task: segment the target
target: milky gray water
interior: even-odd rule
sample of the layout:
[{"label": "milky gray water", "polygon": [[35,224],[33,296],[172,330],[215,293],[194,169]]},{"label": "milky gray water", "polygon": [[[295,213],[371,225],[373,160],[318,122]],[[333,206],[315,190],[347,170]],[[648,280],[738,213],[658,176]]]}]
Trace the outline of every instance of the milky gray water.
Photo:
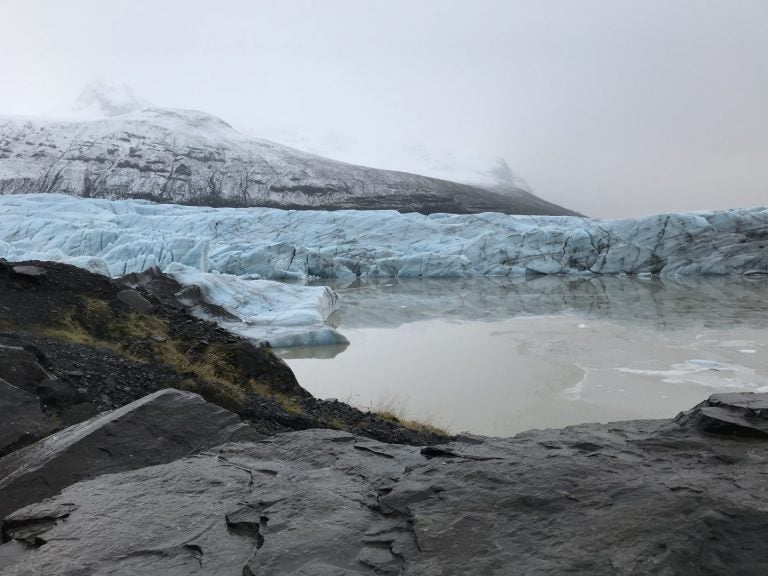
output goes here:
[{"label": "milky gray water", "polygon": [[526,429],[629,419],[671,417],[718,391],[768,391],[768,279],[707,278],[672,280],[602,277],[595,278],[546,276],[525,281],[495,278],[361,282],[332,285],[342,298],[342,310],[331,320],[350,341],[348,348],[297,349],[281,351],[302,385],[319,398],[335,397],[363,407],[395,403],[414,418],[427,419],[454,432],[465,431],[489,435],[511,435]]}]

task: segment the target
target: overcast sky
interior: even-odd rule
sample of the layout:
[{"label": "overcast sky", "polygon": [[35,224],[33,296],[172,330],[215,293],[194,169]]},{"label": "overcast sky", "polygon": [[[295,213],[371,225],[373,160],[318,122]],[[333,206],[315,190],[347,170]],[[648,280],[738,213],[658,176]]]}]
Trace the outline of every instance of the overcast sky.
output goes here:
[{"label": "overcast sky", "polygon": [[768,0],[526,0],[337,0],[207,1],[0,0],[0,114],[61,114],[94,77],[126,84],[155,105],[200,109],[218,115],[241,130],[348,161],[411,170],[444,162],[481,168],[501,156],[542,197],[596,217],[624,217],[665,211],[768,205]]}]

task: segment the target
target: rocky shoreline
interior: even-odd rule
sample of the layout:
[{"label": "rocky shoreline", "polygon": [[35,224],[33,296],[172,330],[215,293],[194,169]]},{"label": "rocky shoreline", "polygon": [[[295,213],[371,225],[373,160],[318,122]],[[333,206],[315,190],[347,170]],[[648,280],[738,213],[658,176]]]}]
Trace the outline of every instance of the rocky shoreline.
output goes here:
[{"label": "rocky shoreline", "polygon": [[274,355],[193,316],[175,296],[180,287],[160,273],[115,281],[58,263],[0,261],[0,468],[0,575],[176,574],[313,576],[514,574],[537,575],[755,575],[767,573],[768,501],[765,484],[768,455],[768,394],[719,394],[673,419],[578,425],[558,430],[532,430],[507,439],[462,435],[451,438],[401,425],[338,402],[313,399]]},{"label": "rocky shoreline", "polygon": [[[74,424],[104,411],[115,409],[167,387],[198,392],[207,400],[235,412],[264,435],[318,427],[335,428],[393,443],[430,444],[445,441],[446,435],[409,429],[396,420],[385,419],[334,400],[315,399],[299,385],[289,367],[271,352],[191,314],[189,293],[171,278],[156,271],[114,280],[75,267],[51,262],[8,263],[0,260],[0,378],[33,397],[40,396],[48,428]],[[26,441],[35,441],[41,436],[27,435]],[[8,452],[0,445],[0,455]],[[184,303],[175,295],[182,294]],[[5,425],[0,421],[0,434]]]},{"label": "rocky shoreline", "polygon": [[3,542],[0,546],[0,575],[64,574],[358,575],[561,574],[619,575],[626,574],[758,575],[768,570],[763,544],[768,533],[768,500],[764,491],[768,446],[768,394],[719,394],[673,420],[626,422],[527,432],[510,439],[459,436],[451,443],[428,447],[389,444],[341,431],[318,429],[284,433],[264,438],[235,415],[188,392],[166,389],[0,458],[0,494]]}]

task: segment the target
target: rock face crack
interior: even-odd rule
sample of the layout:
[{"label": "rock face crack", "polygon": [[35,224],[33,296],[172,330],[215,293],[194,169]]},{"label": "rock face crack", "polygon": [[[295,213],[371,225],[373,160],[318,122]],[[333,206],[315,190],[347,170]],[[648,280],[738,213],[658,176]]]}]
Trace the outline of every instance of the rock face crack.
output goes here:
[{"label": "rock face crack", "polygon": [[394,456],[385,452],[363,445],[354,445],[354,449],[371,453],[375,455],[389,459],[394,459]]},{"label": "rock face crack", "polygon": [[251,539],[255,542],[256,550],[261,549],[264,544],[264,537],[262,533],[266,528],[270,517],[258,512],[257,508],[251,505],[247,505],[237,510],[229,513],[225,515],[225,520],[228,532],[235,535]]},{"label": "rock face crack", "polygon": [[428,459],[437,458],[456,458],[460,460],[473,461],[481,461],[500,460],[501,458],[493,456],[485,456],[459,453],[444,447],[436,446],[423,447],[420,453]]},{"label": "rock face crack", "polygon": [[44,514],[35,515],[13,514],[5,519],[2,523],[2,541],[7,542],[14,540],[21,542],[29,546],[38,547],[47,542],[41,536],[56,526],[58,522],[68,517],[78,506],[66,503],[45,511]]},{"label": "rock face crack", "polygon": [[202,568],[203,566],[202,558],[204,554],[201,546],[194,544],[184,544],[184,548],[190,551],[193,557],[197,559],[200,567]]}]

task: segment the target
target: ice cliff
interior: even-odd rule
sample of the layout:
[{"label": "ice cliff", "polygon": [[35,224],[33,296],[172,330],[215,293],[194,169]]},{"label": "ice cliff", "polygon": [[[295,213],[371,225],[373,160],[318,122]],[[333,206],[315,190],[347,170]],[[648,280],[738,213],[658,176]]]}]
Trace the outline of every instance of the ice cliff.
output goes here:
[{"label": "ice cliff", "polygon": [[464,277],[484,275],[573,274],[741,275],[768,273],[768,208],[656,215],[638,219],[598,220],[575,217],[512,216],[496,213],[469,215],[432,214],[428,216],[387,211],[289,211],[273,209],[218,209],[155,204],[143,201],[113,201],[73,198],[60,195],[0,196],[0,256],[10,260],[34,258],[67,261],[114,277],[155,266],[166,270],[173,262],[201,271],[278,280],[302,280],[307,278],[400,277]]},{"label": "ice cliff", "polygon": [[115,277],[156,267],[174,276],[183,285],[196,287],[203,299],[224,309],[230,315],[216,320],[233,332],[277,346],[346,343],[344,338],[326,325],[326,320],[338,307],[338,297],[330,288],[290,285],[275,280],[432,277],[521,276],[533,274],[574,274],[579,275],[656,274],[664,276],[768,274],[768,208],[660,215],[630,220],[596,220],[574,217],[511,216],[497,213],[469,215],[434,214],[429,216],[383,211],[290,211],[261,208],[242,209],[193,207],[137,201],[113,201],[42,194],[0,196],[0,258],[15,261],[34,259],[60,261]]}]

